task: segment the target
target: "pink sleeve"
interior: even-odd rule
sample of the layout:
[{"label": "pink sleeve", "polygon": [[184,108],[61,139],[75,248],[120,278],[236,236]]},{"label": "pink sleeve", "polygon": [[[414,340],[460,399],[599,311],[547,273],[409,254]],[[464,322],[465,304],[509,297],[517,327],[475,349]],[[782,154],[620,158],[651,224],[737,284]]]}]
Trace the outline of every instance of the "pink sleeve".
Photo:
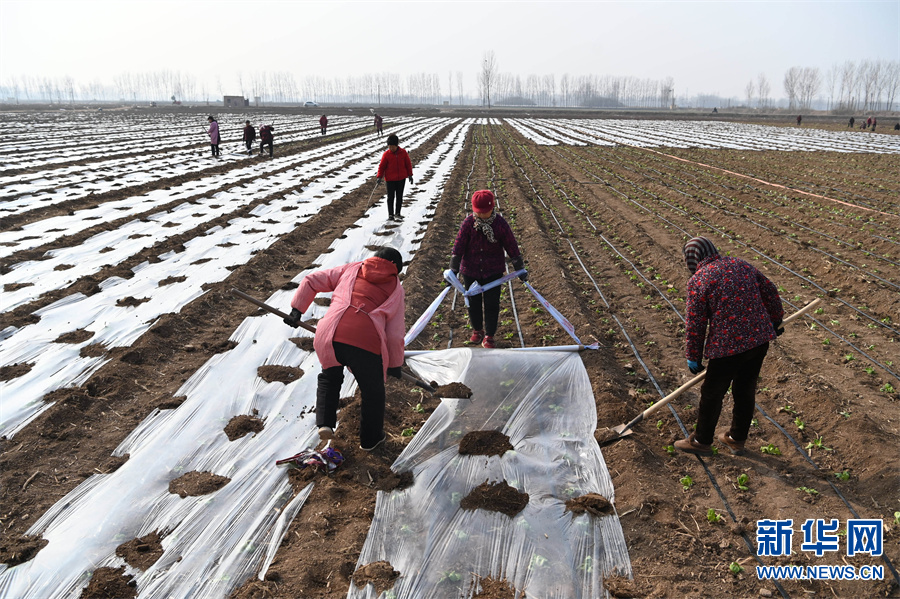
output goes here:
[{"label": "pink sleeve", "polygon": [[351,265],[347,264],[342,266],[324,270],[316,271],[306,276],[292,298],[291,307],[295,308],[301,312],[305,312],[315,297],[317,293],[328,292],[334,291],[338,284],[345,270]]}]

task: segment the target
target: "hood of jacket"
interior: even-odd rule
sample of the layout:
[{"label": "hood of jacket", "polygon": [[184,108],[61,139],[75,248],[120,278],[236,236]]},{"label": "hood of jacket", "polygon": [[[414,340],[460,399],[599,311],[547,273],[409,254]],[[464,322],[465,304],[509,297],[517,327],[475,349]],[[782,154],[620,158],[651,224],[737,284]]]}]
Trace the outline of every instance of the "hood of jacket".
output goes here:
[{"label": "hood of jacket", "polygon": [[364,279],[373,284],[383,284],[387,282],[392,278],[396,278],[398,273],[396,266],[392,261],[378,257],[371,257],[364,260],[360,271]]}]

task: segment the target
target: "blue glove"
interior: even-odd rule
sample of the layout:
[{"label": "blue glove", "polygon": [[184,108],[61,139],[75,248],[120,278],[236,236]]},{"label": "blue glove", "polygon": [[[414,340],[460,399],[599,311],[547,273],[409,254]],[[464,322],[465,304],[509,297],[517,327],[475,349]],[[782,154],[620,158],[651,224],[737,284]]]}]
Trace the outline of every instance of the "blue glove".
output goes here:
[{"label": "blue glove", "polygon": [[690,372],[694,374],[698,374],[704,371],[705,367],[699,362],[688,360],[687,362]]}]

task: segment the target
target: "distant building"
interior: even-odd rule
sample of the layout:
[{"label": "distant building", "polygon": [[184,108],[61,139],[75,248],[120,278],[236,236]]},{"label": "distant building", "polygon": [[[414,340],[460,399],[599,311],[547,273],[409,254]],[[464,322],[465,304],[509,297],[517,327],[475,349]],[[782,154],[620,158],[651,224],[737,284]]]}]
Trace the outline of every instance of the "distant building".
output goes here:
[{"label": "distant building", "polygon": [[243,96],[224,96],[224,107],[229,108],[236,108],[249,107],[249,100],[244,98]]}]

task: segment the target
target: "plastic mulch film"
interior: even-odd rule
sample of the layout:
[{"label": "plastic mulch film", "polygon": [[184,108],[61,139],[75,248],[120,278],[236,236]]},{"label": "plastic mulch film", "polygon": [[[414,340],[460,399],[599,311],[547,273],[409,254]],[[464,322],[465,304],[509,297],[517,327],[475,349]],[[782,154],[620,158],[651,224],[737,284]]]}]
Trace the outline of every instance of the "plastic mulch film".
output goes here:
[{"label": "plastic mulch film", "polygon": [[[455,349],[412,356],[406,362],[419,376],[442,385],[461,381],[474,392],[470,399],[444,399],[392,467],[395,472],[413,471],[414,484],[404,490],[378,494],[375,515],[358,566],[386,559],[401,574],[392,588],[378,595],[371,584],[361,589],[352,584],[348,598],[468,598],[476,594],[478,577],[505,578],[518,590],[543,599],[597,598],[606,596],[602,578],[615,574],[631,577],[631,566],[620,524],[614,508],[603,517],[567,512],[565,501],[590,493],[598,493],[614,504],[613,484],[593,434],[597,417],[590,382],[579,355],[571,352],[518,352],[502,350]],[[525,508],[511,517],[490,509],[462,509],[459,502],[485,481],[506,484],[529,496]],[[514,449],[499,456],[459,455],[458,443],[467,432],[495,430],[507,435]]]}]

